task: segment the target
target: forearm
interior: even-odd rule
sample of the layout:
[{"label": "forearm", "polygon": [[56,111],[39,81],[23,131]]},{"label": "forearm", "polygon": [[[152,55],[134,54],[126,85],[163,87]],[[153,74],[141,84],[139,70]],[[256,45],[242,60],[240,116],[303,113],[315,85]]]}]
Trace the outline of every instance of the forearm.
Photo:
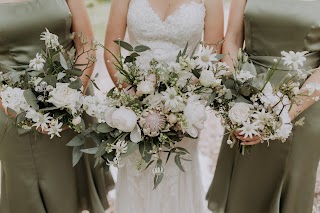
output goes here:
[{"label": "forearm", "polygon": [[[83,84],[83,92],[85,93],[90,82],[90,79],[94,70],[94,65],[95,65],[94,61],[91,61],[87,59],[88,55],[90,58],[95,58],[96,56],[96,52],[93,50],[92,50],[88,52],[88,54],[81,55],[78,60],[77,63],[80,64],[88,64],[83,66],[77,67],[83,70],[83,73],[81,77],[80,77]],[[86,46],[83,48],[90,49],[90,47]]]},{"label": "forearm", "polygon": [[[105,63],[110,76],[112,80],[115,85],[118,85],[118,80],[115,76],[118,71],[114,65],[114,63],[117,63],[117,61],[114,57],[115,56],[118,56],[120,53],[120,48],[114,46],[113,44],[111,45],[106,44],[106,49],[107,47],[110,52],[107,52],[109,51],[105,51],[104,58],[105,56]],[[111,52],[114,54],[114,56],[111,53],[110,53]]]},{"label": "forearm", "polygon": [[[316,90],[315,91],[311,96],[305,95],[301,96],[301,97],[298,104],[294,104],[291,109],[290,112],[290,116],[292,120],[298,116],[300,114],[316,103],[316,100],[314,100],[318,97],[320,97],[320,91]],[[302,92],[300,93],[306,94],[306,86],[311,83],[315,83],[320,84],[320,68],[319,68],[315,70],[315,71],[304,83],[300,90]]]}]

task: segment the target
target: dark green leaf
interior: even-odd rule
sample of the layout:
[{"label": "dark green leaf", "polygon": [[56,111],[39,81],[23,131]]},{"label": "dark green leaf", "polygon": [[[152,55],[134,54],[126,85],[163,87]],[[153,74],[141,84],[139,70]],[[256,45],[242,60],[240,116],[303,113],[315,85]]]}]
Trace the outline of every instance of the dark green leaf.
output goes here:
[{"label": "dark green leaf", "polygon": [[184,152],[190,154],[188,150],[182,147],[176,147],[176,149]]},{"label": "dark green leaf", "polygon": [[210,106],[213,102],[215,99],[217,95],[216,92],[213,92],[210,96],[207,102],[206,106]]},{"label": "dark green leaf", "polygon": [[108,133],[114,130],[115,129],[109,126],[109,125],[105,123],[102,123],[98,125],[97,128],[97,132],[102,133]]},{"label": "dark green leaf", "polygon": [[81,79],[79,78],[76,79],[76,80],[70,83],[68,87],[72,89],[78,90],[83,86],[82,83]]},{"label": "dark green leaf", "polygon": [[82,76],[83,72],[81,69],[75,68],[73,69],[69,69],[65,71],[66,73],[72,76],[77,76],[78,77]]},{"label": "dark green leaf", "polygon": [[144,171],[147,170],[154,161],[153,159],[152,161],[150,161],[144,170]]},{"label": "dark green leaf", "polygon": [[164,176],[163,172],[162,174],[158,175],[155,175],[154,180],[154,186],[153,190],[154,190],[158,187],[162,180]]},{"label": "dark green leaf", "polygon": [[87,154],[96,154],[99,148],[100,147],[92,147],[94,148],[81,149],[80,151]]},{"label": "dark green leaf", "polygon": [[90,137],[94,143],[98,146],[102,143],[102,141],[100,137],[99,138],[99,134],[94,131],[90,133]]},{"label": "dark green leaf", "polygon": [[73,147],[72,160],[73,166],[76,166],[80,160],[83,154],[84,153],[79,150],[81,150],[81,146],[75,146],[77,147]]},{"label": "dark green leaf", "polygon": [[193,71],[192,69],[192,73],[193,73],[195,77],[199,79],[201,75],[198,69],[194,69]]},{"label": "dark green leaf", "polygon": [[37,98],[34,93],[30,90],[25,90],[24,93],[23,93],[26,100],[29,105],[36,110],[39,110],[39,107]]},{"label": "dark green leaf", "polygon": [[102,163],[101,162],[100,158],[96,158],[95,161],[94,168],[95,168],[100,164],[98,163]]},{"label": "dark green leaf", "polygon": [[188,41],[182,53],[182,56],[185,56],[187,52],[188,46]]},{"label": "dark green leaf", "polygon": [[152,154],[151,156],[150,152],[152,149],[152,144],[150,142],[146,141],[141,141],[143,142],[139,143],[139,150],[143,160],[147,163],[151,160]]},{"label": "dark green leaf", "polygon": [[134,50],[136,52],[140,52],[138,53],[144,52],[148,50],[150,50],[150,48],[146,46],[142,45],[139,45],[135,47]]},{"label": "dark green leaf", "polygon": [[45,82],[49,85],[53,86],[54,88],[56,86],[57,80],[54,76],[50,75],[48,75],[44,77],[41,82]]},{"label": "dark green leaf", "polygon": [[74,146],[74,147],[83,145],[86,141],[85,136],[86,135],[82,133],[75,136],[75,137],[71,139],[72,140],[65,145],[69,146]]},{"label": "dark green leaf", "polygon": [[48,107],[46,108],[41,109],[38,111],[42,112],[56,110],[60,108],[56,107]]},{"label": "dark green leaf", "polygon": [[175,162],[177,166],[178,166],[181,171],[185,172],[185,171],[181,163],[180,155],[176,155],[175,158]]},{"label": "dark green leaf", "polygon": [[128,156],[135,152],[139,147],[140,146],[136,143],[130,142],[128,144],[128,148],[126,153],[122,155],[123,158]]},{"label": "dark green leaf", "polygon": [[16,117],[16,123],[18,124],[26,120],[26,113],[23,112],[23,113],[18,114]]},{"label": "dark green leaf", "polygon": [[124,41],[120,40],[115,40],[114,42],[116,43],[121,47],[127,50],[128,51],[132,52],[134,48],[128,43]]}]

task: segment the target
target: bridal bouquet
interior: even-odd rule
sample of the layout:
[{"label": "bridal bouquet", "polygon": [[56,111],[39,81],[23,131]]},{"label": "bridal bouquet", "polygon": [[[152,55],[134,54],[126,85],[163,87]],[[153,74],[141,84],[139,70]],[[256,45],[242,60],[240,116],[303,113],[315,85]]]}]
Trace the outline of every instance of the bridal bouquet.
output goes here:
[{"label": "bridal bouquet", "polygon": [[[76,56],[76,52],[74,48],[64,49],[59,43],[58,36],[51,33],[47,30],[41,34],[40,39],[45,41],[46,49],[40,53],[37,53],[35,58],[31,60],[27,69],[18,71],[8,67],[0,73],[1,87],[1,91],[0,96],[4,107],[9,111],[17,115],[15,124],[21,134],[34,130],[40,130],[48,133],[52,139],[55,136],[60,137],[60,133],[64,127],[69,127],[78,132],[84,127],[84,123],[81,117],[83,111],[82,107],[83,103],[82,86],[82,82],[80,78],[84,71],[78,67],[77,61],[82,55],[87,54],[88,63],[84,65],[86,69],[94,64],[95,58],[89,54],[90,50],[95,49],[94,44],[89,51],[84,50]],[[71,37],[78,36],[84,46],[87,42],[85,37],[80,33],[71,35]]]},{"label": "bridal bouquet", "polygon": [[[236,139],[232,137],[234,132],[238,131],[240,136],[252,138],[254,136],[260,136],[262,141],[278,140],[285,141],[289,136],[292,131],[293,125],[288,112],[293,104],[299,104],[301,96],[310,95],[316,90],[320,90],[320,85],[314,84],[307,85],[307,91],[300,92],[300,81],[304,81],[311,72],[300,69],[306,59],[304,55],[308,52],[281,52],[282,58],[279,60],[274,59],[274,64],[266,74],[257,74],[253,65],[248,62],[248,56],[240,50],[238,54],[238,60],[235,64],[233,75],[225,75],[223,82],[224,86],[227,88],[227,92],[220,98],[213,99],[210,104],[217,111],[217,115],[222,119],[222,124],[230,133],[228,143],[231,147],[236,143]],[[271,78],[275,75],[280,64],[290,71],[280,79],[279,83],[273,84]],[[243,155],[245,150],[245,146],[240,146]],[[295,124],[303,125],[303,119]]]},{"label": "bridal bouquet", "polygon": [[[226,65],[218,62],[220,56],[213,53],[213,49],[205,48],[198,54],[190,57],[186,54],[187,48],[179,53],[176,62],[168,63],[162,63],[154,59],[150,61],[148,68],[142,68],[136,60],[142,54],[150,48],[141,45],[136,47],[122,41],[115,41],[122,47],[129,51],[129,56],[118,59],[115,55],[115,61],[114,65],[118,71],[117,75],[120,87],[112,89],[104,99],[88,96],[84,98],[84,108],[87,114],[98,119],[101,123],[92,126],[68,144],[72,146],[80,146],[85,142],[84,137],[91,137],[99,146],[89,149],[79,150],[85,153],[94,154],[98,158],[102,157],[106,162],[108,166],[112,165],[119,168],[123,166],[122,159],[133,153],[136,149],[140,151],[141,159],[137,164],[137,170],[145,169],[154,163],[154,188],[158,186],[164,175],[163,161],[161,157],[162,153],[167,153],[167,162],[172,154],[176,164],[180,170],[185,171],[180,161],[189,159],[185,157],[189,152],[184,148],[179,146],[179,142],[185,137],[197,138],[204,127],[206,119],[206,103],[207,94],[223,83],[219,77],[214,77],[216,73],[226,73]],[[121,85],[130,85],[128,89],[123,89]]]}]

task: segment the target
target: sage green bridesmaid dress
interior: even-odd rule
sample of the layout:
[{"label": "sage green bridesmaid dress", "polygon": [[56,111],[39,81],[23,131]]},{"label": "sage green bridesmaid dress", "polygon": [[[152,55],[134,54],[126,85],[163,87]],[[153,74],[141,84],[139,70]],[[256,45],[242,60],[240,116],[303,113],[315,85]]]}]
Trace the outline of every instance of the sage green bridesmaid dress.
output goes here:
[{"label": "sage green bridesmaid dress", "polygon": [[[62,138],[55,137],[51,141],[47,135],[39,134],[36,141],[33,134],[18,135],[17,130],[11,125],[13,120],[8,118],[0,109],[0,158],[2,166],[0,213],[78,213],[84,210],[88,210],[92,213],[103,213],[108,207],[106,194],[113,186],[113,181],[110,175],[102,170],[93,168],[94,158],[84,157],[76,167],[72,168],[72,149],[64,145],[76,135],[70,130],[63,131]],[[65,0],[26,0],[25,2],[5,3],[0,3],[0,67],[2,72],[1,64],[14,68],[19,72],[28,66],[29,62],[44,46],[44,42],[40,40],[40,34],[46,28],[59,36],[61,44],[65,46],[71,43],[70,37],[71,25],[71,13]]]},{"label": "sage green bridesmaid dress", "polygon": [[[266,143],[253,146],[250,154],[241,155],[236,147],[231,149],[224,138],[212,184],[207,195],[209,209],[215,213],[311,213],[312,209],[317,169],[320,155],[320,101],[301,114],[299,118],[305,116],[305,126],[295,128],[291,137],[284,143],[277,141],[271,141],[269,148]],[[304,68],[317,68],[320,64],[320,0],[309,1],[297,0],[247,0],[247,4],[244,18],[245,32],[245,48],[258,73],[266,72],[273,63],[274,58],[280,59],[280,51],[309,51]],[[284,67],[280,67],[272,81],[277,82],[288,72]]]}]

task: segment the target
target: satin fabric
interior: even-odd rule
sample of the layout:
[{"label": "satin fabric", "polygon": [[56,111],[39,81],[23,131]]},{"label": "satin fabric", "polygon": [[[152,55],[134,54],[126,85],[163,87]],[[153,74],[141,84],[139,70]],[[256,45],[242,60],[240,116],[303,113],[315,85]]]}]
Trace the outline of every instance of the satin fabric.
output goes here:
[{"label": "satin fabric", "polygon": [[[209,209],[215,213],[312,213],[312,208],[317,169],[320,155],[320,133],[319,129],[320,121],[320,103],[316,103],[297,118],[306,117],[304,127],[294,127],[292,136],[284,143],[277,141],[271,141],[269,148],[266,143],[253,146],[250,154],[242,155],[237,148],[231,149],[226,142],[226,136],[223,140],[213,181],[207,195]],[[264,73],[274,64],[273,59],[279,59],[281,51],[309,51],[305,65],[306,69],[319,67],[320,63],[320,16],[319,12],[320,4],[319,0],[310,1],[294,0],[248,0],[244,16],[245,34],[245,50],[249,55],[254,68],[259,73]],[[277,83],[289,71],[280,67],[271,81]]]}]

